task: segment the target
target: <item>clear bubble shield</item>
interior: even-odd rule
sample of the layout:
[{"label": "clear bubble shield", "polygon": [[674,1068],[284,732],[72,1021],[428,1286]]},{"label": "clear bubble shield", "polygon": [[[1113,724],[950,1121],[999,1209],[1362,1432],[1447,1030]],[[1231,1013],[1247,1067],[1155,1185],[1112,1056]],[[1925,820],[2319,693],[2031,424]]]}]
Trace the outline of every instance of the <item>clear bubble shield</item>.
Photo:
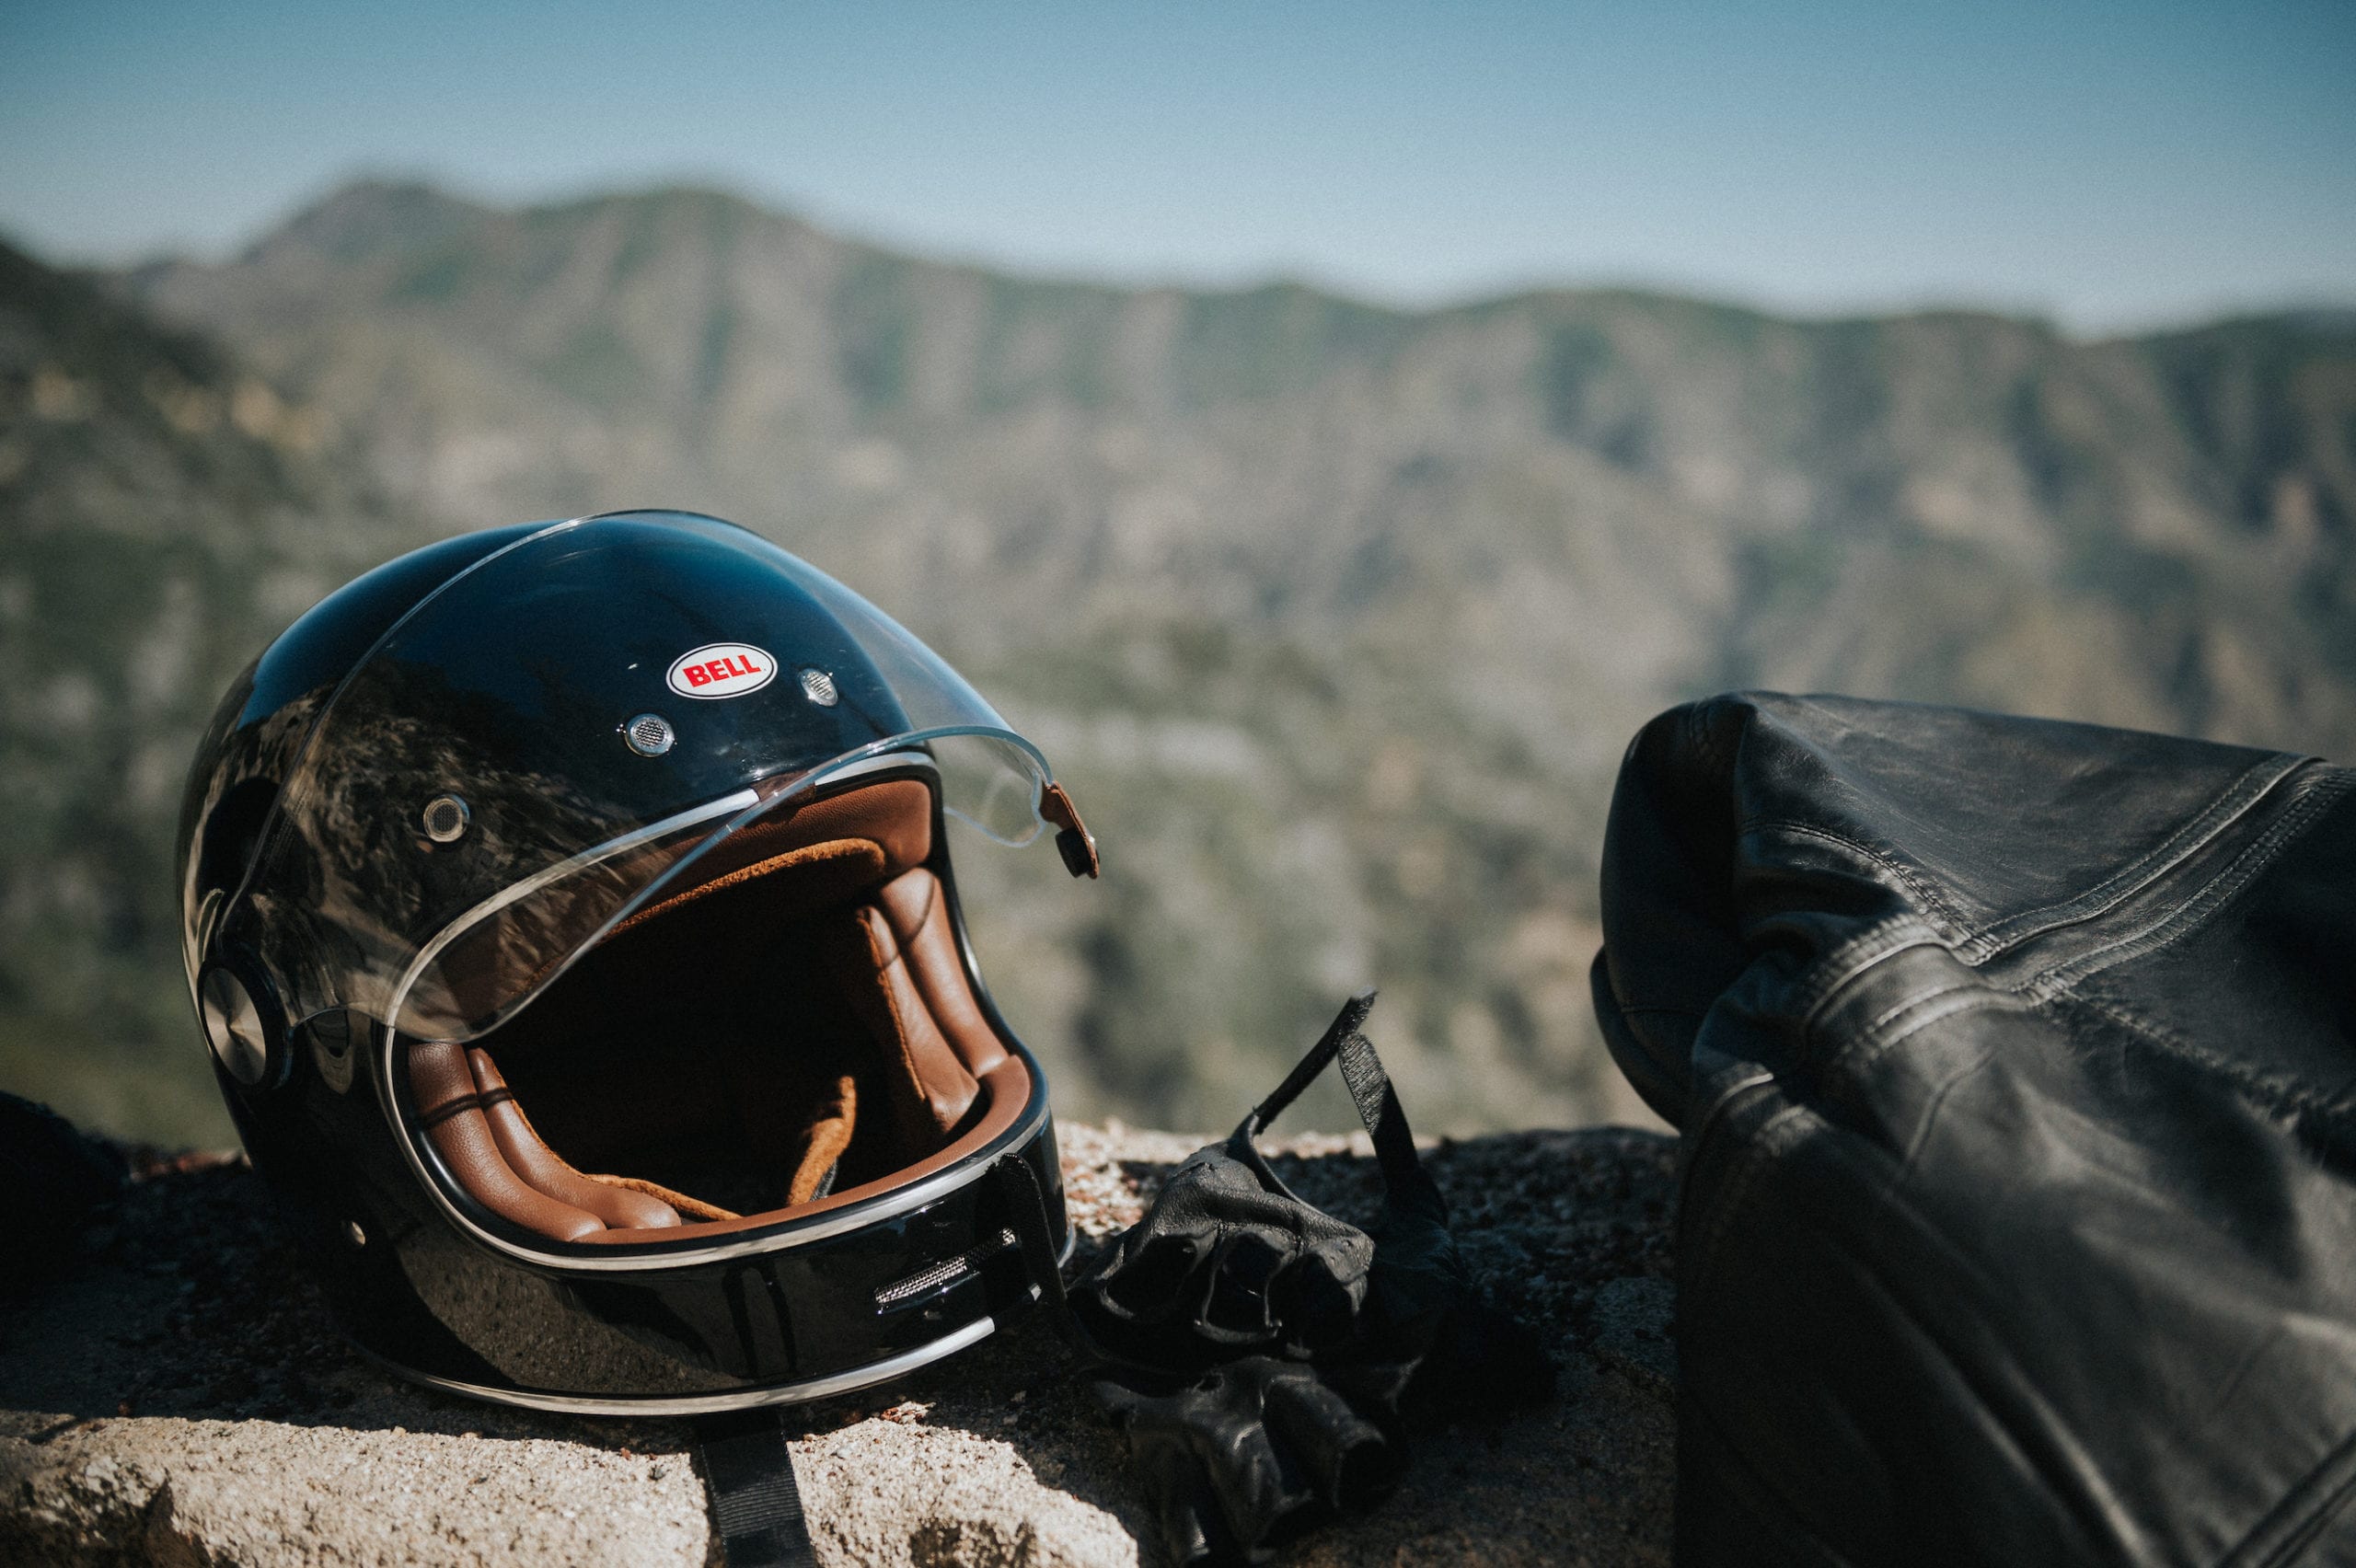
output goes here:
[{"label": "clear bubble shield", "polygon": [[623,919],[664,895],[724,839],[896,753],[923,752],[939,773],[944,808],[1001,842],[1022,845],[1038,835],[1046,762],[947,663],[871,604],[803,561],[733,525],[687,514],[636,512],[557,525],[486,558],[432,594],[380,640],[313,718],[249,873],[215,928],[261,963],[294,1022],[331,1008],[353,1008],[417,1038],[468,1040],[497,1027]]}]

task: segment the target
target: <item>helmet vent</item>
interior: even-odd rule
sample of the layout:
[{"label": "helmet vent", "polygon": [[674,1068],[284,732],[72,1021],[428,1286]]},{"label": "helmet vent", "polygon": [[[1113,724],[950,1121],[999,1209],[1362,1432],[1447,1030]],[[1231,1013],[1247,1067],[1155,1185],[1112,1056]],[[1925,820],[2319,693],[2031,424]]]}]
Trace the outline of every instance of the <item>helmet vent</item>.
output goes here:
[{"label": "helmet vent", "polygon": [[633,751],[641,755],[652,757],[663,755],[672,748],[676,741],[676,733],[671,724],[660,715],[646,713],[631,719],[624,728],[625,740]]},{"label": "helmet vent", "polygon": [[422,827],[429,839],[439,844],[454,843],[467,832],[470,817],[469,809],[459,797],[445,794],[430,801],[422,813]]},{"label": "helmet vent", "polygon": [[1019,1244],[1013,1230],[1001,1228],[998,1234],[928,1268],[877,1290],[874,1298],[879,1311],[890,1311],[926,1297],[975,1272],[978,1265],[995,1253]]},{"label": "helmet vent", "polygon": [[829,673],[814,667],[801,670],[798,678],[802,688],[811,702],[820,707],[834,707],[839,702],[839,693]]}]

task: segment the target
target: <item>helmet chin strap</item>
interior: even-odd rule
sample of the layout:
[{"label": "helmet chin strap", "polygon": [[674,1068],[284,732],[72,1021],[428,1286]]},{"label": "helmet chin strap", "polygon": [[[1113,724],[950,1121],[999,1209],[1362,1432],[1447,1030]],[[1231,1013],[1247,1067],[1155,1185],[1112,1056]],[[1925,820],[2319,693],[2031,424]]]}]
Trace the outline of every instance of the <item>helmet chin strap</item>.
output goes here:
[{"label": "helmet chin strap", "polygon": [[[696,1417],[697,1448],[707,1483],[712,1522],[727,1568],[808,1568],[816,1562],[780,1409],[772,1407]],[[1027,1274],[1056,1326],[1088,1352],[1068,1307],[1043,1190],[1035,1173],[1019,1153],[999,1159],[993,1173],[1003,1193]]]},{"label": "helmet chin strap", "polygon": [[771,1407],[699,1417],[695,1424],[698,1452],[707,1482],[712,1522],[727,1568],[806,1568],[816,1562],[780,1411]]}]

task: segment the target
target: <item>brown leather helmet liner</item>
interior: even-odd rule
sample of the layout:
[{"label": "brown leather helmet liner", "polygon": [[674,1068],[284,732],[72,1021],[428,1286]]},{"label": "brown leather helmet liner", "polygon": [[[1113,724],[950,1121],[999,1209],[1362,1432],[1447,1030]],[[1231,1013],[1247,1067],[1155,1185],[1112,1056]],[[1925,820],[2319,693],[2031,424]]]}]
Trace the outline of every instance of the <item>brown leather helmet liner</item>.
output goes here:
[{"label": "brown leather helmet liner", "polygon": [[410,1043],[408,1067],[424,1133],[458,1184],[500,1218],[555,1240],[638,1242],[735,1231],[855,1201],[946,1165],[1005,1130],[1029,1101],[1029,1075],[988,1025],[965,975],[941,884],[930,869],[933,811],[928,785],[908,778],[866,785],[737,833],[697,863],[695,882],[627,921],[514,1018],[472,1044]]}]

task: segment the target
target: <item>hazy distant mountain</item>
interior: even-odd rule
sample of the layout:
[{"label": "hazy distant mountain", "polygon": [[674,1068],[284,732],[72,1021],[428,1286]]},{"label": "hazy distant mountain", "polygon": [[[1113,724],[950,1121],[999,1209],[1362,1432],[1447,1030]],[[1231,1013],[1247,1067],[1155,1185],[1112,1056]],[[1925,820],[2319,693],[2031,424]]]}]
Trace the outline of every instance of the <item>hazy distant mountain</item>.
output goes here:
[{"label": "hazy distant mountain", "polygon": [[200,338],[157,328],[87,282],[62,276],[0,244],[0,792],[9,828],[0,835],[0,1088],[58,1098],[79,1113],[156,1136],[227,1136],[194,1039],[179,962],[169,847],[183,780],[198,733],[226,683],[277,629],[352,570],[416,532],[392,521],[359,467],[331,452],[320,421]]},{"label": "hazy distant mountain", "polygon": [[1644,717],[1682,696],[1746,683],[1939,698],[2356,754],[2356,319],[2283,316],[2141,340],[2082,344],[2037,323],[1959,313],[1814,323],[1631,292],[1544,292],[1417,314],[1370,307],[1289,283],[1220,294],[1034,281],[889,254],[720,194],[676,190],[502,212],[413,187],[360,184],[331,196],[225,266],[167,265],[116,281],[147,306],[229,344],[434,530],[640,503],[699,507],[751,524],[854,582],[964,664],[1068,775],[1108,850],[1106,883],[1069,889],[1054,868],[964,854],[987,967],[1077,1106],[1209,1125],[1229,1123],[1352,984],[1383,982],[1382,1038],[1413,1104],[1433,1126],[1568,1120],[1626,1104],[1593,1047],[1585,992],[1600,812],[1621,746]]}]

